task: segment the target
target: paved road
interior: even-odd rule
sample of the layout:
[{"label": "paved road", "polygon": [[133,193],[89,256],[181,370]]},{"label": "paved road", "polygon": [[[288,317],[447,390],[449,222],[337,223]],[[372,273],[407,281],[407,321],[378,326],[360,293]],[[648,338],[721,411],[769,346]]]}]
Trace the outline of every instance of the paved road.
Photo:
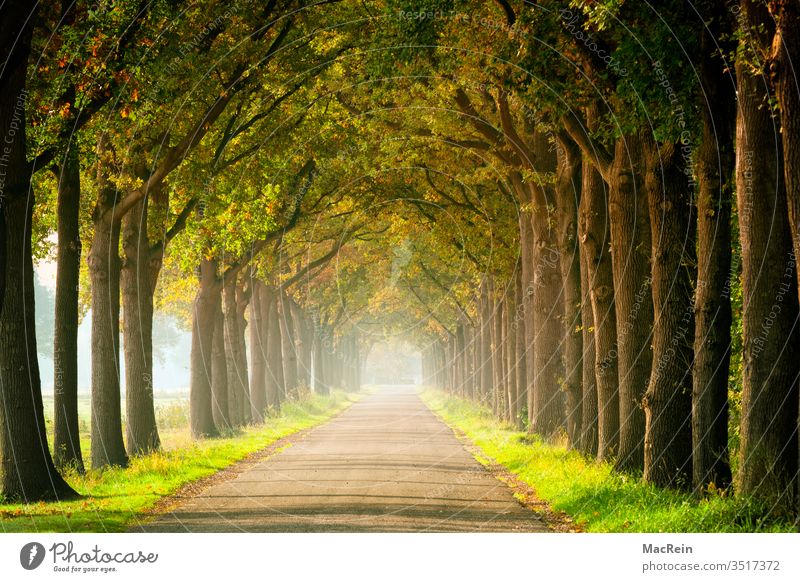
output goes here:
[{"label": "paved road", "polygon": [[369,395],[329,422],[318,427],[290,447],[228,481],[211,486],[196,497],[188,498],[175,508],[134,530],[153,532],[345,532],[494,531],[517,532],[548,531],[534,513],[517,503],[508,487],[489,474],[470,455],[448,427],[438,420],[419,398],[412,387],[385,387],[379,392]]}]

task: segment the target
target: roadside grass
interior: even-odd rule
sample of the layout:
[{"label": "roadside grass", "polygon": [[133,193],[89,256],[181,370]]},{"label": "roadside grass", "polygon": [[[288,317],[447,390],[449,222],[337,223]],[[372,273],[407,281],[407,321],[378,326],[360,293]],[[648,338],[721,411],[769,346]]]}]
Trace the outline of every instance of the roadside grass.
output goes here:
[{"label": "roadside grass", "polygon": [[[83,475],[68,471],[65,479],[84,497],[74,501],[25,504],[0,504],[0,532],[121,532],[131,526],[141,514],[165,496],[171,495],[182,486],[215,473],[286,436],[322,423],[346,408],[361,396],[336,391],[330,396],[307,395],[297,400],[283,403],[280,414],[269,417],[264,425],[247,427],[223,437],[192,441],[187,424],[179,421],[188,403],[169,403],[168,422],[159,414],[159,425],[167,424],[161,432],[163,451],[154,454],[133,458],[127,469],[115,468],[88,471]],[[81,435],[84,459],[88,459],[89,435]]]},{"label": "roadside grass", "polygon": [[490,458],[505,467],[534,489],[538,497],[549,504],[554,510],[565,512],[586,532],[797,532],[797,526],[790,517],[771,515],[770,509],[751,501],[716,492],[699,499],[689,494],[658,488],[642,482],[640,478],[615,473],[609,463],[600,463],[566,447],[548,443],[519,431],[493,418],[490,409],[433,389],[426,389],[420,395],[424,402],[450,426],[460,430]]}]

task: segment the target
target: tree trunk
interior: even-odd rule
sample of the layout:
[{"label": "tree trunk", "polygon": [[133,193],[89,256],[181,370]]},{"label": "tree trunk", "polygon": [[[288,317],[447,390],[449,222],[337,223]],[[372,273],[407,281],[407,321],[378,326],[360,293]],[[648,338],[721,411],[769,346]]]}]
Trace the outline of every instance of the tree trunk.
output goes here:
[{"label": "tree trunk", "polygon": [[247,368],[244,356],[243,339],[243,332],[241,328],[237,300],[237,281],[232,277],[224,282],[223,293],[224,331],[227,375],[228,397],[228,409],[231,425],[235,428],[246,424],[246,418],[243,412],[244,406],[249,408]]},{"label": "tree trunk", "polygon": [[[797,78],[800,59],[800,6],[796,0],[773,0],[768,4],[776,24],[775,34],[772,40],[769,65],[771,78],[780,111],[785,180],[788,204],[788,213],[795,257],[800,256],[800,86]],[[800,270],[798,270],[798,280],[800,284]]]},{"label": "tree trunk", "polygon": [[263,333],[264,327],[263,317],[264,313],[261,303],[263,282],[254,278],[252,282],[252,297],[250,305],[250,363],[252,372],[250,378],[250,401],[252,405],[252,415],[254,422],[260,423],[264,422],[264,414],[266,407],[266,338]]},{"label": "tree trunk", "polygon": [[33,284],[34,280],[31,242],[33,201],[31,187],[31,176],[26,157],[25,84],[32,31],[35,20],[35,4],[26,0],[4,4],[0,8],[0,59],[4,64],[0,71],[0,131],[4,137],[2,155],[4,175],[0,187],[0,343],[0,494],[8,500],[64,499],[77,496],[56,471],[48,446],[36,349]]},{"label": "tree trunk", "polygon": [[[797,315],[795,257],[792,253],[778,124],[766,105],[768,97],[762,77],[752,74],[745,59],[737,60],[738,93],[736,183],[742,255],[743,333],[743,380],[739,454],[738,491],[744,495],[754,495],[776,506],[792,504],[797,479],[798,341],[795,323]],[[745,31],[744,50],[749,52],[755,44],[755,53],[746,55],[758,62],[758,49],[766,49],[770,43],[772,21],[764,5],[748,0],[742,0],[740,21]]]},{"label": "tree trunk", "polygon": [[310,373],[312,364],[311,353],[311,349],[312,341],[307,320],[300,307],[295,303],[293,299],[288,298],[289,304],[293,319],[294,328],[296,332],[298,379],[298,385],[306,389],[310,389]]},{"label": "tree trunk", "polygon": [[326,348],[323,346],[324,340],[322,336],[321,324],[318,319],[316,315],[312,321],[311,331],[312,335],[313,387],[315,393],[323,395],[327,395],[331,392],[326,379],[327,370],[324,369],[325,356],[324,352]]},{"label": "tree trunk", "polygon": [[94,217],[94,235],[88,261],[92,293],[92,428],[91,449],[92,467],[96,469],[107,466],[126,466],[128,461],[123,441],[121,421],[119,327],[120,305],[120,263],[118,254],[120,230],[118,221],[113,220],[113,201],[115,197],[115,188],[102,180],[98,203]]},{"label": "tree trunk", "polygon": [[[553,215],[554,203],[554,193],[550,186],[529,182],[533,211],[532,216],[534,240],[533,255],[533,279],[535,288],[533,297],[534,325],[534,392],[533,405],[534,411],[532,431],[547,438],[556,434],[564,426],[565,414],[564,398],[561,390],[560,381],[564,373],[562,354],[563,325],[560,317],[563,304],[561,293],[562,285],[555,219]],[[536,157],[537,170],[543,172],[556,172],[556,160],[554,152],[550,151],[546,135],[537,132],[533,138],[533,147]]]},{"label": "tree trunk", "polygon": [[279,315],[280,329],[282,341],[282,348],[285,384],[288,396],[295,398],[298,392],[298,364],[296,342],[296,332],[290,309],[289,301],[284,292],[279,292],[279,305],[280,311]]},{"label": "tree trunk", "polygon": [[497,419],[502,419],[504,415],[505,403],[504,395],[506,391],[505,380],[503,377],[503,351],[504,347],[502,341],[502,302],[498,297],[497,290],[493,282],[491,295],[492,303],[492,313],[491,317],[492,325],[492,365],[494,382],[493,403],[493,410]]},{"label": "tree trunk", "polygon": [[480,341],[480,364],[479,371],[481,388],[479,401],[484,404],[488,402],[493,392],[493,373],[491,353],[491,300],[488,293],[488,289],[489,283],[486,277],[481,285]]},{"label": "tree trunk", "polygon": [[[194,303],[192,313],[193,318],[190,363],[190,410],[192,435],[196,438],[218,436],[218,428],[215,424],[212,403],[212,364],[211,358],[215,323],[217,313],[215,306],[219,305],[221,284],[218,278],[216,261],[202,259],[199,268],[199,288]],[[225,401],[216,401],[217,406],[227,407],[227,393]]]},{"label": "tree trunk", "polygon": [[469,321],[465,318],[465,347],[464,356],[465,378],[465,393],[467,398],[474,400],[476,396],[476,372],[473,366],[474,362],[474,357],[475,345],[477,334],[475,329]]},{"label": "tree trunk", "polygon": [[583,413],[586,420],[595,420],[588,416],[596,406],[597,440],[597,456],[600,461],[615,458],[618,448],[620,424],[618,369],[617,325],[612,258],[609,248],[611,239],[608,216],[607,192],[600,174],[587,160],[584,164],[580,222],[581,252],[586,262],[594,335],[595,357],[593,369],[596,383],[596,405],[591,397],[586,405],[590,408]]},{"label": "tree trunk", "polygon": [[613,167],[610,172],[609,193],[609,214],[611,229],[612,262],[616,310],[620,419],[619,447],[616,464],[617,470],[637,472],[643,468],[645,421],[642,400],[649,382],[652,360],[650,345],[653,314],[650,268],[651,237],[646,193],[640,172],[642,167],[642,145],[640,136],[626,136],[616,141]]},{"label": "tree trunk", "polygon": [[692,185],[686,173],[681,143],[657,144],[650,142],[646,145],[647,171],[645,186],[648,197],[653,246],[651,265],[654,315],[652,350],[653,363],[649,385],[643,401],[646,419],[644,458],[644,480],[660,486],[687,489],[692,485],[692,441],[691,426],[692,404],[692,369],[694,332],[694,309],[692,298],[691,274],[686,265],[695,263],[695,242],[692,211]]},{"label": "tree trunk", "polygon": [[[770,70],[781,117],[781,129],[784,163],[784,175],[787,197],[789,222],[795,261],[800,254],[800,142],[800,83],[797,78],[797,68],[800,61],[800,5],[797,0],[775,0],[768,4],[777,25],[776,32],[772,44]],[[800,484],[795,476],[796,508],[800,508]],[[800,270],[795,266],[798,290],[800,288]],[[796,462],[800,464],[800,456]],[[800,419],[797,428],[800,429]]]},{"label": "tree trunk", "polygon": [[78,406],[78,337],[79,315],[79,283],[81,254],[80,221],[80,169],[77,143],[71,143],[59,175],[57,216],[58,220],[57,262],[55,301],[54,336],[54,460],[57,468],[75,467],[79,473],[85,472],[80,445]]},{"label": "tree trunk", "polygon": [[575,143],[566,136],[559,136],[557,152],[559,157],[556,179],[556,203],[558,219],[558,244],[561,277],[563,284],[564,377],[563,390],[566,396],[567,432],[570,448],[577,448],[581,437],[583,408],[582,397],[583,363],[583,340],[581,328],[581,269],[577,227],[578,218],[577,211],[581,195],[581,152]]},{"label": "tree trunk", "polygon": [[516,332],[514,328],[515,296],[514,289],[516,277],[514,277],[504,295],[504,347],[505,345],[504,356],[507,392],[507,419],[509,423],[516,424],[517,412],[518,395],[517,388],[517,373],[515,368],[516,346]]},{"label": "tree trunk", "polygon": [[522,270],[522,262],[520,261],[516,272],[514,297],[515,301],[515,313],[514,317],[515,327],[515,350],[516,382],[517,390],[513,421],[516,427],[521,430],[525,428],[527,393],[526,387],[527,383],[526,350],[525,305]]},{"label": "tree trunk", "polygon": [[279,317],[277,291],[269,285],[264,285],[262,289],[262,309],[266,308],[267,344],[267,407],[274,411],[279,411],[285,394],[285,388],[283,370],[282,348]]},{"label": "tree trunk", "polygon": [[156,278],[160,265],[151,264],[150,242],[147,233],[148,197],[134,206],[123,219],[123,250],[125,259],[121,271],[121,288],[123,307],[123,331],[125,364],[127,452],[131,456],[148,454],[160,448],[160,440],[156,423],[154,404],[152,335],[154,306],[153,299]]},{"label": "tree trunk", "polygon": [[[581,305],[582,361],[582,390],[581,401],[582,409],[579,448],[584,454],[593,456],[597,455],[598,439],[598,399],[595,366],[596,358],[595,339],[596,327],[593,314],[591,295],[592,280],[589,274],[590,267],[583,239],[584,221],[583,217],[586,216],[591,219],[587,205],[588,196],[583,193],[579,207],[580,248]],[[594,171],[589,162],[585,161],[583,165],[584,176],[582,180],[583,185],[587,184],[585,173]],[[599,177],[595,175],[594,179],[599,181]]]},{"label": "tree trunk", "polygon": [[247,321],[245,315],[248,309],[251,293],[250,289],[246,285],[247,282],[243,277],[236,287],[236,311],[237,325],[236,348],[237,361],[239,362],[239,373],[241,377],[241,385],[242,391],[240,401],[240,412],[244,424],[250,424],[252,421],[252,404],[249,393],[249,387],[247,353],[246,337]]},{"label": "tree trunk", "polygon": [[693,479],[695,490],[701,491],[711,484],[720,490],[731,483],[728,442],[728,390],[732,315],[730,299],[731,275],[731,237],[730,228],[734,165],[734,138],[736,109],[735,82],[730,72],[726,71],[721,58],[714,53],[714,47],[723,33],[730,34],[732,26],[726,26],[717,19],[712,19],[709,30],[703,33],[701,44],[700,80],[703,92],[703,101],[700,105],[703,125],[702,141],[699,145],[695,167],[698,179],[697,211],[698,267],[695,301],[695,321],[692,422],[693,454]]},{"label": "tree trunk", "polygon": [[517,197],[519,205],[518,216],[520,240],[522,306],[522,322],[521,326],[523,343],[522,350],[524,354],[525,381],[520,387],[524,396],[522,403],[526,410],[527,428],[531,430],[535,414],[534,405],[534,384],[536,376],[536,365],[534,357],[536,335],[534,328],[534,314],[533,299],[535,291],[534,262],[533,256],[534,242],[533,222],[530,209],[532,204],[531,191],[522,181],[522,177],[517,173],[512,173],[509,178]]},{"label": "tree trunk", "polygon": [[219,431],[228,431],[232,429],[228,407],[228,380],[225,347],[224,316],[222,308],[222,298],[218,287],[216,292],[211,299],[209,308],[213,313],[213,331],[210,357],[207,362],[210,367],[212,410],[213,423]]}]

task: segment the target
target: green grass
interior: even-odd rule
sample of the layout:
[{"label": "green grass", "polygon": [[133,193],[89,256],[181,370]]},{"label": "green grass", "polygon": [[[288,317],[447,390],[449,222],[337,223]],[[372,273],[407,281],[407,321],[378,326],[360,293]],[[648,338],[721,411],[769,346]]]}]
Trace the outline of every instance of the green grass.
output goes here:
[{"label": "green grass", "polygon": [[633,477],[615,473],[608,463],[599,463],[565,447],[546,443],[517,431],[493,418],[490,410],[436,390],[426,390],[420,395],[430,408],[451,426],[459,429],[490,458],[504,466],[533,488],[541,499],[549,503],[554,510],[566,512],[584,531],[595,532],[795,532],[798,527],[788,518],[767,517],[770,511],[752,501],[716,493],[699,500],[688,494],[657,488]]},{"label": "green grass", "polygon": [[[187,426],[180,421],[187,403],[170,402],[158,417],[164,451],[132,459],[129,467],[89,471],[83,476],[74,473],[66,474],[67,480],[84,498],[75,501],[28,504],[0,504],[0,532],[117,532],[126,530],[140,515],[165,496],[171,495],[182,486],[212,474],[273,443],[283,437],[324,422],[356,400],[358,396],[337,392],[327,397],[309,395],[297,401],[284,403],[280,415],[269,418],[264,426],[248,427],[227,437],[192,441]],[[88,438],[82,434],[83,458],[88,458]]]}]

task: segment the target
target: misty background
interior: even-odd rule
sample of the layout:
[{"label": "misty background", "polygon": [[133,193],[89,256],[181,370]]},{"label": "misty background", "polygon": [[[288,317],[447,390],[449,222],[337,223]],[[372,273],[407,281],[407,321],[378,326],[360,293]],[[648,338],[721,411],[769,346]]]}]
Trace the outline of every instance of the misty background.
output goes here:
[{"label": "misty background", "polygon": [[[189,393],[189,359],[191,344],[191,333],[180,327],[176,319],[169,315],[155,311],[153,325],[153,384],[155,393]],[[54,386],[53,342],[54,330],[55,262],[44,261],[36,265],[34,281],[37,348],[43,394],[52,394]],[[388,342],[375,343],[364,365],[362,381],[366,384],[421,384],[421,357],[417,349],[401,340],[396,339]],[[78,332],[78,388],[80,393],[89,394],[91,386],[91,309],[81,320]],[[121,389],[125,389],[124,360],[120,349]],[[120,335],[121,347],[125,343]],[[249,348],[247,354],[249,361]]]}]

